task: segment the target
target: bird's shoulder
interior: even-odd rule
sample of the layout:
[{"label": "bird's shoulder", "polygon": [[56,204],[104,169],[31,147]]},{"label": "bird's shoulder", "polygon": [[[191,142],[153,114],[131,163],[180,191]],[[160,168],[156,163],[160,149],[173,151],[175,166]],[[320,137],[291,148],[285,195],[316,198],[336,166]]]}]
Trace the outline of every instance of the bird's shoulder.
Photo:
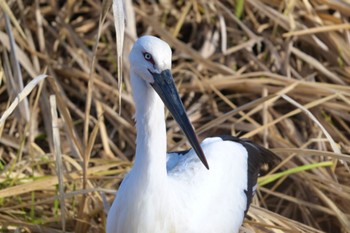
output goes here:
[{"label": "bird's shoulder", "polygon": [[[237,152],[235,148],[244,147],[248,154],[248,160],[249,170],[254,171],[259,170],[262,164],[272,165],[279,161],[279,157],[269,150],[255,143],[248,139],[233,136],[229,135],[222,135],[214,137],[207,138],[200,144],[207,157],[219,156],[219,154],[223,154],[231,156],[239,156],[242,154]],[[167,161],[169,168],[173,168],[180,162],[187,162],[195,163],[199,161],[196,159],[192,160],[192,157],[196,155],[192,148],[186,150],[170,152],[167,155]],[[229,142],[233,143],[234,147],[232,149],[232,145],[226,144]]]},{"label": "bird's shoulder", "polygon": [[220,138],[224,141],[230,141],[238,143],[245,147],[248,153],[248,164],[253,167],[252,168],[252,169],[257,170],[261,165],[266,163],[267,164],[272,165],[276,162],[279,161],[279,157],[270,150],[265,148],[265,147],[259,145],[248,139],[244,138],[237,137],[229,135],[223,135],[221,136],[217,136]]},{"label": "bird's shoulder", "polygon": [[192,184],[198,184],[198,186],[203,183],[214,186],[215,182],[209,182],[209,180],[214,180],[217,182],[225,179],[225,177],[229,177],[228,181],[224,184],[230,185],[230,182],[244,182],[244,190],[247,200],[245,210],[245,214],[248,209],[255,192],[257,183],[257,179],[260,173],[261,168],[263,164],[268,164],[270,168],[279,161],[279,157],[269,150],[255,143],[248,139],[226,135],[204,139],[201,145],[208,160],[210,168],[210,172],[208,172],[201,163],[192,149],[188,150],[173,152],[168,154],[167,170],[169,175],[180,177],[184,180],[188,180],[192,181]]},{"label": "bird's shoulder", "polygon": [[[197,158],[195,151],[191,148],[186,150],[167,152],[167,171],[169,172],[176,168],[179,169],[179,166],[187,167],[188,166],[203,166],[201,162]],[[208,146],[212,144],[223,140],[217,137],[213,137],[211,138],[206,138],[201,144],[201,146],[204,152],[206,152],[206,157],[210,156],[208,153]]]}]

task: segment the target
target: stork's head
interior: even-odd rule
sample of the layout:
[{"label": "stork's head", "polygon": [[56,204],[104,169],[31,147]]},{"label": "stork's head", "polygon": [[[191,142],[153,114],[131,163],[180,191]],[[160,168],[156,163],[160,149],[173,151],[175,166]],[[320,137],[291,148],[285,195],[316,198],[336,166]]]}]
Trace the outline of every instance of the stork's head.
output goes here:
[{"label": "stork's head", "polygon": [[187,137],[194,150],[196,151],[197,155],[204,165],[209,168],[207,161],[196,136],[177,91],[171,72],[171,59],[172,53],[169,45],[160,39],[152,36],[143,36],[137,40],[132,49],[129,58],[131,72],[137,76],[137,77],[142,79],[151,86],[158,94]]},{"label": "stork's head", "polygon": [[139,38],[134,45],[129,56],[130,66],[131,71],[135,73],[139,77],[143,79],[148,83],[153,84],[154,80],[153,74],[159,74],[165,70],[171,70],[171,62],[172,52],[170,47],[167,43],[160,39],[156,37],[147,35]]}]

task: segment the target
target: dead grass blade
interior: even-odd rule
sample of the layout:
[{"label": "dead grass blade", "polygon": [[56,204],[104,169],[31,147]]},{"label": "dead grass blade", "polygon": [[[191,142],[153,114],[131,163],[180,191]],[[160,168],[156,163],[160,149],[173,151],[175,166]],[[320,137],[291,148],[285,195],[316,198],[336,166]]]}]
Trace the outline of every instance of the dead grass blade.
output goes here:
[{"label": "dead grass blade", "polygon": [[[44,176],[39,179],[31,179],[31,182],[28,182],[0,190],[0,198],[15,196],[22,194],[29,193],[34,191],[47,190],[54,189],[54,186],[58,184],[58,178],[55,174],[51,176]],[[117,162],[111,162],[107,164],[102,165],[91,168],[89,167],[87,171],[87,175],[91,175],[95,174],[99,172],[103,172],[111,168],[116,167],[120,165],[126,165],[124,161],[124,163],[116,161]],[[66,174],[64,178],[64,182],[77,180],[81,180],[81,171],[77,171]],[[122,170],[118,170],[113,173],[118,174],[124,171]]]},{"label": "dead grass blade", "polygon": [[16,18],[10,8],[6,2],[7,1],[1,0],[0,1],[0,6],[7,16],[8,14],[10,18],[13,23],[18,31],[19,31],[20,35],[24,38],[26,38],[26,37],[23,30],[20,25],[20,24],[16,19]]},{"label": "dead grass blade", "polygon": [[103,146],[103,148],[105,152],[106,158],[113,159],[114,157],[110,147],[109,144],[108,136],[106,127],[104,121],[103,114],[103,110],[100,102],[96,101],[95,103],[96,107],[96,109],[99,121],[98,120],[99,126],[100,134]]},{"label": "dead grass blade", "polygon": [[350,24],[348,23],[344,23],[346,24],[331,25],[321,26],[313,28],[303,29],[305,30],[294,31],[286,33],[283,34],[284,37],[299,36],[307,35],[312,34],[326,32],[338,30],[346,30],[350,29]]},{"label": "dead grass blade", "polygon": [[[122,65],[123,59],[122,60],[123,54],[124,36],[125,26],[125,15],[123,1],[121,0],[113,0],[113,7],[114,22],[116,33],[116,39],[117,57],[118,71],[117,69],[118,79],[118,89],[120,94],[122,91],[122,71],[123,63]],[[121,97],[119,97],[119,115],[121,112]]]},{"label": "dead grass blade", "polygon": [[[6,30],[9,37],[10,44],[11,50],[11,54],[10,52],[12,64],[13,78],[14,78],[13,82],[9,82],[13,85],[11,85],[14,89],[14,93],[18,94],[23,88],[23,80],[22,75],[20,70],[20,66],[18,60],[16,56],[16,43],[15,43],[8,15],[6,13],[4,14],[5,18]],[[25,97],[19,105],[19,108],[22,116],[27,123],[29,120],[29,110],[28,101]]]},{"label": "dead grass blade", "polygon": [[299,57],[306,62],[306,63],[311,65],[328,77],[333,81],[338,84],[343,85],[345,85],[345,82],[336,75],[327,69],[319,62],[315,59],[303,52],[293,47],[291,49],[292,54],[293,53]]},{"label": "dead grass blade", "polygon": [[51,113],[52,121],[52,125],[54,152],[56,164],[56,167],[58,179],[58,183],[59,189],[58,196],[60,204],[61,213],[62,231],[65,232],[66,230],[66,225],[65,202],[64,181],[63,177],[64,169],[62,161],[61,152],[61,145],[59,131],[59,123],[58,119],[56,103],[56,99],[55,95],[51,95],[50,98]]},{"label": "dead grass blade", "polygon": [[72,143],[77,156],[78,161],[83,161],[83,149],[76,132],[75,132],[72,118],[70,114],[67,106],[63,98],[62,97],[62,93],[54,80],[48,79],[50,86],[53,90],[56,96],[58,108],[61,115],[64,120],[66,128],[68,134],[70,139],[70,143]]},{"label": "dead grass blade", "polygon": [[[30,60],[23,50],[21,48],[17,47],[16,51],[15,51],[17,59],[24,69],[29,73],[32,78],[36,77],[38,75],[30,61]],[[0,32],[0,42],[1,42],[3,46],[5,46],[7,50],[10,50],[10,42],[8,37],[7,34],[6,34],[1,31]]]},{"label": "dead grass blade", "polygon": [[18,93],[16,97],[11,104],[2,115],[0,119],[0,127],[2,127],[5,123],[6,120],[10,115],[23,99],[24,99],[30,94],[34,87],[36,87],[39,83],[41,81],[48,77],[49,76],[42,74],[44,75],[40,75],[35,78],[26,85],[20,93]]},{"label": "dead grass blade", "polygon": [[88,84],[87,97],[85,113],[84,130],[84,140],[85,146],[86,148],[89,139],[88,136],[89,130],[89,121],[91,105],[92,95],[92,91],[94,84],[94,73],[95,67],[94,69],[97,49],[99,42],[101,34],[102,27],[104,23],[109,9],[111,4],[111,1],[104,1],[103,10],[101,14],[100,15],[97,34],[96,36],[96,40],[93,48],[93,52],[90,65],[89,80]]},{"label": "dead grass blade", "polygon": [[349,219],[338,207],[330,198],[325,195],[322,191],[315,187],[313,187],[313,189],[321,199],[324,202],[334,211],[337,217],[343,226],[343,229],[350,229],[350,223]]},{"label": "dead grass blade", "polygon": [[333,139],[327,131],[323,126],[315,117],[310,111],[303,106],[298,103],[287,95],[282,95],[282,98],[286,100],[290,103],[302,110],[305,113],[312,119],[312,121],[316,123],[321,129],[324,134],[328,140],[334,152],[339,154],[341,153],[337,145]]},{"label": "dead grass blade", "polygon": [[[303,110],[299,109],[296,109],[284,115],[260,127],[245,134],[244,137],[245,137],[249,138],[266,128],[273,125],[282,120],[290,117],[301,112]],[[319,99],[315,101],[304,106],[304,109],[309,109],[314,107],[322,103],[335,98],[337,97],[337,94],[334,94],[321,99]]]}]

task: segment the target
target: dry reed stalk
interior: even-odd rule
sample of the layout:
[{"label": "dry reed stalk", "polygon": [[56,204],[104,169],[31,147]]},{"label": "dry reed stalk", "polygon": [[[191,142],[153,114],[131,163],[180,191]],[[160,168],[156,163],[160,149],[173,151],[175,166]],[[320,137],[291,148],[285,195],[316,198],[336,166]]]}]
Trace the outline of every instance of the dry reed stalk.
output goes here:
[{"label": "dry reed stalk", "polygon": [[64,169],[62,162],[61,149],[60,137],[59,132],[59,121],[57,113],[57,108],[55,95],[51,95],[50,98],[52,125],[53,138],[54,152],[56,164],[57,173],[59,189],[58,195],[59,197],[60,207],[61,213],[62,231],[65,232],[66,230],[65,197],[63,177]]}]

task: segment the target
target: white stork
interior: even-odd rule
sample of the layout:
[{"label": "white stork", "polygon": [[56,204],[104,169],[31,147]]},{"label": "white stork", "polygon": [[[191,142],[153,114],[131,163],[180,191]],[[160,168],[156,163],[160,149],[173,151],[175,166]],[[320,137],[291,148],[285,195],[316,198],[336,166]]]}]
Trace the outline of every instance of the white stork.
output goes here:
[{"label": "white stork", "polygon": [[[183,105],[175,86],[171,71],[171,65],[172,51],[167,43],[153,36],[143,36],[137,40],[132,49],[129,57],[130,63],[130,75],[136,109],[136,123],[137,133],[135,161],[131,170],[121,183],[115,199],[109,211],[106,225],[107,233],[231,233],[238,232],[253,197],[255,190],[260,167],[264,163],[269,163],[277,158],[275,154],[266,149],[247,140],[229,136],[214,137],[205,139],[200,145],[187,116]],[[166,153],[167,146],[164,103],[187,137],[193,149],[182,152]]]}]

